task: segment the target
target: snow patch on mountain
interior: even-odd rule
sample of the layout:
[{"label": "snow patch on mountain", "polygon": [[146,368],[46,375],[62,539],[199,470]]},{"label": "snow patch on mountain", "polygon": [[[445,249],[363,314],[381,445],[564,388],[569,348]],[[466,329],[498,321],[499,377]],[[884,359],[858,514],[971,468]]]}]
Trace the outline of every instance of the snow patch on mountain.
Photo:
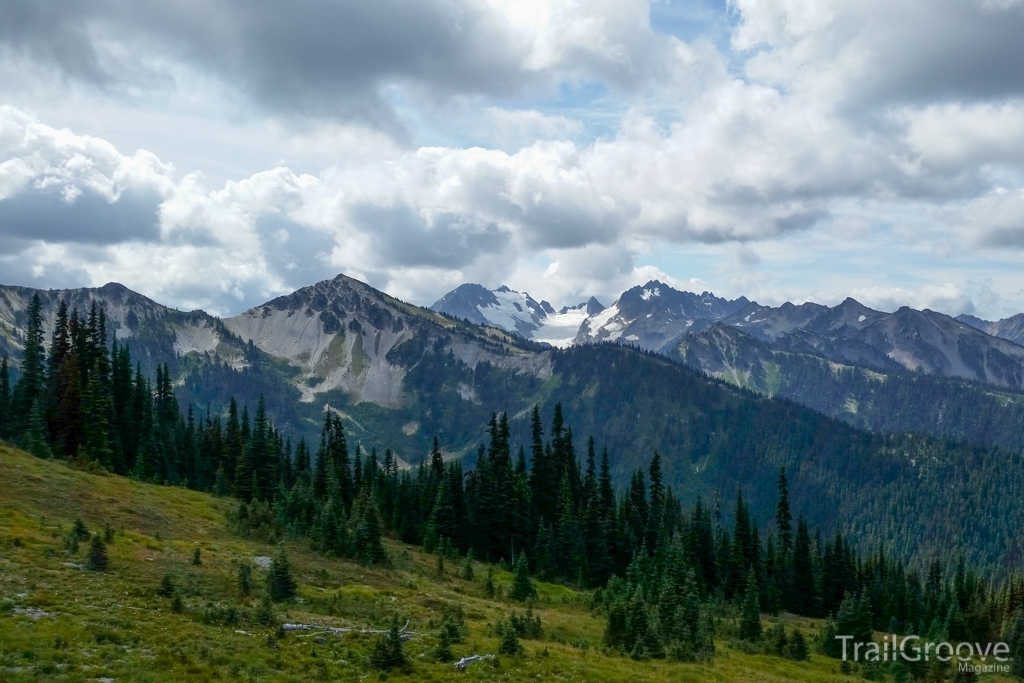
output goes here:
[{"label": "snow patch on mountain", "polygon": [[553,307],[546,301],[537,302],[527,292],[519,292],[504,285],[495,290],[489,290],[482,286],[474,283],[466,283],[450,292],[432,305],[431,309],[459,319],[464,319],[477,324],[488,325],[519,334],[523,338],[532,339],[549,315],[556,315]]},{"label": "snow patch on mountain", "polygon": [[652,289],[644,289],[641,298],[645,301],[647,301],[654,297],[660,296],[660,287],[655,287]]},{"label": "snow patch on mountain", "polygon": [[546,343],[559,348],[565,348],[571,345],[576,337],[582,324],[589,317],[586,304],[581,304],[575,307],[565,307],[557,313],[545,317],[541,326],[534,331],[532,339],[537,342]]},{"label": "snow patch on mountain", "polygon": [[[621,315],[618,306],[618,301],[603,311],[587,320],[587,328],[586,332],[589,337],[594,340],[602,338],[608,341],[615,341],[622,334],[623,322],[615,319]],[[581,335],[585,330],[581,329]]]}]

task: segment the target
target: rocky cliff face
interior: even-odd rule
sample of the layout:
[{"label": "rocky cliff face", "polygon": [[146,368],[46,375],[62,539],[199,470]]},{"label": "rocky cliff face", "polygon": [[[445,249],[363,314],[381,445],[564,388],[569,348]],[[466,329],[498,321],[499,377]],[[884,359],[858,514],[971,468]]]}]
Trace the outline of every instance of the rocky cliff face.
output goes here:
[{"label": "rocky cliff face", "polygon": [[662,352],[671,349],[685,334],[707,328],[714,322],[741,309],[749,303],[744,297],[731,301],[717,297],[707,291],[700,295],[674,289],[657,281],[651,281],[644,285],[632,288],[623,293],[616,302],[601,312],[588,318],[583,324],[575,340],[579,344],[607,341],[631,344],[647,350]]},{"label": "rocky cliff face", "polygon": [[548,364],[520,346],[511,336],[498,329],[482,330],[431,311],[404,303],[351,278],[341,275],[275,299],[224,321],[225,328],[272,357],[282,359],[299,370],[298,384],[305,402],[312,402],[318,394],[337,389],[357,399],[388,407],[400,406],[403,399],[403,380],[414,357],[429,348],[440,348],[474,369],[481,360],[500,367],[543,374]]}]

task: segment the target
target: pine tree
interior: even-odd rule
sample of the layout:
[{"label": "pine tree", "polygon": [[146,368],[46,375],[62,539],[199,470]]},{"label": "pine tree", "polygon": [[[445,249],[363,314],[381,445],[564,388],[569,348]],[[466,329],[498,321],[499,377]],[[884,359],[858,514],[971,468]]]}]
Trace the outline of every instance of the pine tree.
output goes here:
[{"label": "pine tree", "polygon": [[665,488],[662,480],[661,459],[660,455],[656,450],[649,466],[649,477],[650,481],[649,490],[649,512],[646,533],[644,541],[648,551],[654,552],[660,543],[665,511],[665,503],[666,499]]},{"label": "pine tree", "polygon": [[807,643],[802,633],[799,629],[794,629],[792,634],[789,639],[787,655],[791,658],[798,661],[804,661],[808,659],[809,653]]},{"label": "pine tree", "polygon": [[836,631],[837,635],[848,635],[853,637],[853,643],[864,643],[871,642],[872,638],[870,603],[864,601],[859,597],[847,593],[840,606],[835,619]]},{"label": "pine tree", "polygon": [[489,566],[484,585],[484,593],[487,598],[494,598],[496,593],[494,582],[493,566]]},{"label": "pine tree", "polygon": [[785,467],[781,467],[777,483],[779,494],[779,500],[777,506],[775,517],[776,526],[779,540],[780,547],[787,555],[792,549],[792,518],[790,510],[788,488],[788,482],[785,471]]},{"label": "pine tree", "polygon": [[788,643],[789,643],[784,624],[778,621],[765,635],[766,645],[770,648],[770,652],[775,655],[781,657],[785,656],[788,649]]},{"label": "pine tree", "polygon": [[271,453],[272,445],[269,422],[267,418],[264,397],[261,392],[253,422],[252,431],[245,458],[246,466],[239,474],[240,478],[251,475],[255,483],[250,495],[261,500],[270,500],[277,475],[275,463]]},{"label": "pine tree", "polygon": [[8,359],[6,353],[0,360],[0,439],[5,439],[8,435],[8,427],[11,421],[10,389]]},{"label": "pine tree", "polygon": [[815,616],[819,614],[816,595],[814,570],[811,554],[811,543],[806,520],[801,513],[798,521],[797,532],[794,544],[793,557],[792,583],[794,590],[790,593],[789,602],[786,606],[792,612],[806,616]]},{"label": "pine tree", "polygon": [[93,536],[89,553],[86,562],[86,566],[89,570],[96,571],[106,571],[109,567],[109,561],[105,544],[101,535],[97,534]]},{"label": "pine tree", "polygon": [[744,640],[755,642],[760,640],[762,635],[762,627],[760,617],[759,590],[755,573],[752,569],[748,571],[746,587],[742,605],[741,619],[739,627],[739,637]]},{"label": "pine tree", "polygon": [[[10,433],[16,437],[30,430],[30,420],[36,420],[35,433],[31,438],[35,441],[44,438],[41,428],[41,407],[38,403],[43,389],[44,376],[43,359],[43,336],[40,298],[37,292],[33,297],[29,307],[21,367],[21,375],[14,388],[12,400],[12,419],[9,425]],[[35,448],[25,448],[34,454],[40,455],[41,446],[37,443],[31,443]]]},{"label": "pine tree", "polygon": [[449,631],[441,625],[438,635],[438,645],[434,655],[437,661],[445,663],[455,659],[451,649],[452,641]]},{"label": "pine tree", "polygon": [[191,564],[194,566],[201,566],[202,564],[201,551],[198,545],[194,549],[191,560]]},{"label": "pine tree", "polygon": [[289,561],[284,544],[279,544],[277,553],[271,563],[267,578],[267,591],[270,598],[276,602],[291,600],[297,595],[297,585],[292,575]]},{"label": "pine tree", "polygon": [[501,639],[499,645],[499,654],[511,656],[517,656],[522,654],[523,650],[514,624],[510,618],[502,621],[499,626]]},{"label": "pine tree", "polygon": [[403,642],[398,623],[397,617],[394,617],[390,627],[387,632],[381,635],[376,642],[370,660],[373,667],[382,670],[388,670],[398,667],[405,667],[408,663],[403,650]]},{"label": "pine tree", "polygon": [[513,571],[514,575],[513,582],[509,595],[512,599],[524,602],[532,598],[536,597],[536,589],[530,578],[528,564],[525,551],[521,551],[515,563]]},{"label": "pine tree", "polygon": [[365,494],[357,502],[353,514],[354,523],[353,546],[356,560],[364,564],[380,564],[385,562],[387,557],[381,541],[382,534],[376,506],[369,496]]},{"label": "pine tree", "polygon": [[248,596],[251,594],[252,572],[252,566],[246,562],[239,563],[238,574],[238,587],[240,595],[244,596]]},{"label": "pine tree", "polygon": [[161,580],[161,584],[156,593],[162,597],[172,597],[175,593],[175,586],[173,580],[173,578],[170,573],[165,573]]}]

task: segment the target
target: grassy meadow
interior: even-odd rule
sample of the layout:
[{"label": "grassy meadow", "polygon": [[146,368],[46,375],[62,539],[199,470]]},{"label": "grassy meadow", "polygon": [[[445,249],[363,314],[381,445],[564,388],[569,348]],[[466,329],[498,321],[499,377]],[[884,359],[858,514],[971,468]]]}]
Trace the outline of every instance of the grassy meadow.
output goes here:
[{"label": "grassy meadow", "polygon": [[[486,564],[475,563],[473,580],[460,579],[461,560],[448,562],[443,576],[438,575],[436,558],[400,543],[388,542],[391,566],[379,569],[319,556],[300,543],[286,543],[300,595],[294,602],[273,604],[273,621],[380,630],[396,618],[414,634],[403,646],[410,665],[382,673],[369,665],[376,634],[282,631],[260,614],[263,576],[254,558],[274,556],[276,547],[236,537],[225,522],[234,501],[182,489],[144,484],[116,476],[76,470],[61,462],[40,460],[0,444],[0,681],[164,681],[455,680],[640,682],[645,681],[827,682],[861,680],[857,672],[840,673],[837,661],[814,653],[806,663],[738,651],[720,639],[713,662],[703,665],[654,660],[639,662],[605,650],[601,642],[605,619],[591,607],[592,595],[559,585],[538,583],[539,599],[534,610],[542,619],[541,637],[521,640],[525,653],[472,664],[462,673],[450,662],[437,662],[437,629],[443,614],[461,604],[469,634],[451,647],[454,657],[499,652],[494,625],[522,606],[502,598],[513,577],[506,570],[495,568],[496,598],[485,598]],[[72,549],[66,540],[79,517],[92,533],[113,533],[107,548],[111,567],[105,573],[85,569],[89,540]],[[248,597],[239,593],[239,563],[253,565],[253,591]],[[179,600],[159,595],[164,576],[169,574]],[[786,625],[802,628],[810,639],[817,624],[791,619]],[[198,547],[201,565],[192,561]]]}]

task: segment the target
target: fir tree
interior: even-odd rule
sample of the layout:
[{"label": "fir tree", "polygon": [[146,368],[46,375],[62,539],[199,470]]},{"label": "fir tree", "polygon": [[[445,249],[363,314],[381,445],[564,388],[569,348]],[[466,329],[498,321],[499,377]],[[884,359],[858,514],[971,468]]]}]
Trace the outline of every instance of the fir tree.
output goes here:
[{"label": "fir tree", "polygon": [[791,524],[792,520],[790,509],[788,489],[788,482],[785,471],[785,467],[781,467],[777,483],[779,494],[779,499],[776,510],[775,521],[780,547],[786,555],[792,550],[792,528]]},{"label": "fir tree", "polygon": [[789,646],[789,640],[787,636],[784,624],[779,621],[767,634],[768,645],[770,646],[772,654],[781,657],[786,656]]},{"label": "fir tree", "polygon": [[297,585],[292,575],[290,564],[284,545],[280,543],[277,553],[271,563],[267,578],[267,592],[271,600],[278,602],[294,599],[297,592]]},{"label": "fir tree", "polygon": [[804,661],[808,659],[809,655],[807,643],[802,633],[799,629],[794,629],[792,634],[789,639],[787,654],[790,658],[799,661]]},{"label": "fir tree", "polygon": [[89,570],[96,571],[106,571],[109,567],[109,561],[105,544],[101,535],[97,534],[93,536],[89,553],[87,558],[86,565]]},{"label": "fir tree", "polygon": [[523,653],[523,649],[518,636],[515,626],[510,618],[502,621],[499,626],[500,632],[499,654],[511,656],[517,656]]},{"label": "fir tree", "polygon": [[[17,435],[23,434],[31,428],[29,422],[33,418],[36,422],[31,440],[43,440],[41,425],[41,410],[40,401],[44,378],[43,335],[40,297],[37,292],[33,297],[29,306],[21,366],[21,375],[13,390],[12,404],[12,419],[9,428],[12,434]],[[38,456],[40,449],[39,443],[29,443],[27,450]]]},{"label": "fir tree", "polygon": [[792,584],[794,589],[789,596],[787,609],[795,613],[810,616],[816,616],[818,612],[815,575],[811,554],[811,543],[806,520],[801,513],[798,521],[797,532],[794,544],[792,567]]},{"label": "fir tree", "polygon": [[176,590],[174,585],[173,578],[170,573],[165,573],[161,580],[160,586],[157,591],[158,595],[168,598],[173,596]]},{"label": "fir tree", "polygon": [[494,583],[493,567],[489,566],[485,580],[484,587],[484,593],[486,597],[490,599],[495,597],[496,591]]},{"label": "fir tree", "polygon": [[353,540],[355,559],[364,564],[381,564],[385,562],[387,557],[381,541],[382,535],[376,506],[368,495],[364,494],[357,503],[353,516],[355,529]]},{"label": "fir tree", "polygon": [[739,630],[739,637],[744,640],[755,642],[761,639],[762,633],[762,627],[760,618],[759,591],[755,572],[751,569],[747,575],[746,589],[743,600]]},{"label": "fir tree", "polygon": [[202,566],[201,549],[197,545],[193,551],[191,562],[192,566]]},{"label": "fir tree", "polygon": [[370,661],[372,666],[380,670],[388,670],[398,667],[405,667],[408,663],[403,650],[403,642],[398,623],[397,617],[394,617],[389,629],[377,639],[372,652]]},{"label": "fir tree", "polygon": [[11,421],[10,389],[8,359],[6,353],[0,360],[0,440],[8,437],[8,427]]},{"label": "fir tree", "polygon": [[513,571],[514,576],[512,585],[509,596],[513,599],[524,602],[532,598],[536,597],[536,589],[530,578],[528,564],[525,552],[521,552],[516,560]]},{"label": "fir tree", "polygon": [[246,562],[239,563],[238,574],[238,587],[240,595],[244,596],[248,596],[251,594],[252,574],[252,566]]}]

